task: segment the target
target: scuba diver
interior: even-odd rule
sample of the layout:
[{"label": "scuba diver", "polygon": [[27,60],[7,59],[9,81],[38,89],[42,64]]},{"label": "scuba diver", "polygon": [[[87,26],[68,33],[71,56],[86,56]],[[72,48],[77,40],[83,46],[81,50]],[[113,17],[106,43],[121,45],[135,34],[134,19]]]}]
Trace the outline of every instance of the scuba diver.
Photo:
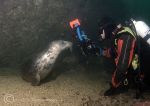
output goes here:
[{"label": "scuba diver", "polygon": [[[140,47],[138,41],[139,43],[139,36],[140,36],[146,40],[149,45],[150,37],[150,29],[144,22],[132,20],[128,21],[126,21],[124,25],[119,23],[118,24],[108,17],[104,17],[99,23],[99,31],[98,38],[101,44],[101,47],[98,47],[95,42],[94,42],[90,39],[85,34],[81,27],[80,23],[78,19],[76,19],[70,22],[70,26],[73,30],[75,37],[75,38],[78,42],[83,55],[86,56],[94,55],[99,56],[103,56],[114,59],[115,65],[115,70],[113,71],[112,78],[110,85],[110,87],[104,94],[105,96],[109,96],[119,94],[128,91],[128,90],[130,83],[134,82],[134,83],[136,87],[136,98],[138,98],[142,97],[142,95],[144,87],[143,78],[144,80],[144,72],[140,70],[140,57],[139,52]],[[143,26],[143,29],[138,27]]]},{"label": "scuba diver", "polygon": [[104,46],[105,50],[114,60],[116,67],[115,65],[115,69],[112,74],[112,77],[109,89],[105,91],[104,95],[107,96],[109,96],[119,94],[128,91],[129,86],[130,82],[130,79],[133,79],[136,86],[136,98],[140,98],[142,96],[143,88],[144,84],[143,86],[144,73],[140,70],[140,63],[139,54],[138,38],[136,33],[136,29],[134,25],[133,21],[130,21],[124,25],[119,23],[117,24],[115,21],[108,17],[105,17],[98,23],[99,27],[99,32],[98,37],[100,41]]}]

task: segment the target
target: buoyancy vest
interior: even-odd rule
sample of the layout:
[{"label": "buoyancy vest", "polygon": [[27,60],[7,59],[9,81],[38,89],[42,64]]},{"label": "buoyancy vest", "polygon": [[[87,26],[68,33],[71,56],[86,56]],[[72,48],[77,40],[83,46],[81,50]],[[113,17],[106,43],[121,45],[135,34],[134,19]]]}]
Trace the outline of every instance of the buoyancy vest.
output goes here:
[{"label": "buoyancy vest", "polygon": [[[136,42],[137,38],[136,32],[133,31],[133,29],[132,31],[130,27],[123,27],[122,30],[118,31],[116,35],[117,36],[118,36],[123,33],[129,33],[129,35],[133,36]],[[138,68],[139,64],[138,54],[136,53],[135,52],[132,58],[132,62],[131,63],[134,70],[136,70]],[[115,42],[115,46],[119,46],[117,44],[117,38],[116,36]]]}]

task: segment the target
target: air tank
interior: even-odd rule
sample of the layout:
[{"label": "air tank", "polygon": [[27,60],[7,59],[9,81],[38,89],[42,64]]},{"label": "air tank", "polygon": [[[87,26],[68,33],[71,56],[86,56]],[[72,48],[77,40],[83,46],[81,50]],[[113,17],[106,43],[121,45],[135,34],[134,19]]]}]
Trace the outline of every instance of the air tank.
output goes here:
[{"label": "air tank", "polygon": [[143,21],[138,21],[132,20],[136,30],[138,36],[141,36],[150,46],[150,27]]}]

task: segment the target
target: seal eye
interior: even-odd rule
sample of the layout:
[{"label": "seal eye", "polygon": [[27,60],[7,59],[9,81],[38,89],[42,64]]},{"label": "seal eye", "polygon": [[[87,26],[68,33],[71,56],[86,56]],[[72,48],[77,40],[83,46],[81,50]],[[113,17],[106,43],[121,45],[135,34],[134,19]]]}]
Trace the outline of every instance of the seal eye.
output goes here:
[{"label": "seal eye", "polygon": [[62,41],[62,45],[65,45],[66,44],[65,41]]}]

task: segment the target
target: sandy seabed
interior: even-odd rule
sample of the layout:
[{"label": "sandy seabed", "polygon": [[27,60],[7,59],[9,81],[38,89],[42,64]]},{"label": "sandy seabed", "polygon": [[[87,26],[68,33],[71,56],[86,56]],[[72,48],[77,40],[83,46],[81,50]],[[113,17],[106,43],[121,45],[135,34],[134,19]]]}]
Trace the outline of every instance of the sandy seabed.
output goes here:
[{"label": "sandy seabed", "polygon": [[[141,99],[137,100],[133,98],[135,91],[129,90],[129,92],[115,96],[109,97],[104,97],[103,94],[104,92],[109,86],[105,78],[108,77],[105,72],[98,73],[90,72],[88,73],[84,71],[78,71],[83,69],[81,69],[81,68],[75,71],[76,70],[69,70],[61,74],[54,80],[49,81],[40,85],[41,86],[31,86],[30,83],[25,82],[20,76],[19,71],[21,70],[13,69],[4,68],[0,69],[0,106],[150,106],[150,95],[148,94],[144,95],[146,99]],[[103,76],[103,78],[101,77],[99,76]]]}]

